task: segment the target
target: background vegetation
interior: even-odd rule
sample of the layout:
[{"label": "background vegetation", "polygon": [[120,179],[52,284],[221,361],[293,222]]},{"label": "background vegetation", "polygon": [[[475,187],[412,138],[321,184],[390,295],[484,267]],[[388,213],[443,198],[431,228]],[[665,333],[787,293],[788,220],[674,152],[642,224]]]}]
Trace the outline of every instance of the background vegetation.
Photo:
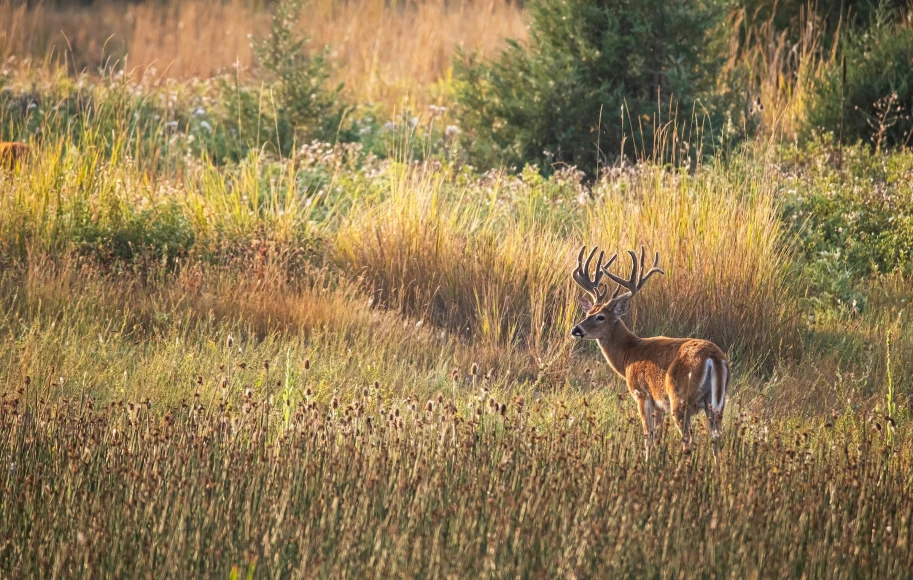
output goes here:
[{"label": "background vegetation", "polygon": [[[336,576],[376,570],[378,575],[668,575],[671,569],[717,576],[902,576],[913,562],[910,396],[913,392],[911,152],[908,147],[911,99],[900,60],[908,56],[910,28],[906,7],[786,3],[611,3],[613,17],[592,2],[325,2],[266,4],[233,2],[0,3],[0,139],[28,141],[32,154],[0,175],[0,576],[123,575],[127,569],[176,576]],[[638,334],[709,337],[727,350],[734,368],[723,448],[716,457],[707,444],[683,458],[673,429],[647,462],[634,406],[593,345],[571,341],[567,332],[580,316],[570,272],[580,244],[596,244],[616,252],[641,244],[660,252],[666,276],[653,280],[634,304],[629,323]],[[625,122],[606,111],[627,102]],[[602,74],[620,66],[631,73],[623,78]]]}]

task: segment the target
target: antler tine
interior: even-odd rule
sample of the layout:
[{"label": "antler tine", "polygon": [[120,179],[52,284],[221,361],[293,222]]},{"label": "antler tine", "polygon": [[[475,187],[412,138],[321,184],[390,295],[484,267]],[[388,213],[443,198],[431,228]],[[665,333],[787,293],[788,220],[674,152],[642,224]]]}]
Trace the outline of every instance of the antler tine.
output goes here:
[{"label": "antler tine", "polygon": [[583,258],[587,246],[583,246],[578,255],[578,265],[572,276],[575,282],[583,289],[594,299],[594,303],[601,303],[604,299],[607,293],[607,289],[600,291],[600,284],[603,273],[602,271],[603,263],[604,251],[601,251],[598,258],[594,278],[590,279],[590,266],[599,246],[594,246],[584,264]]},{"label": "antler tine", "polygon": [[645,274],[643,272],[643,265],[645,261],[645,248],[641,245],[641,256],[639,262],[635,250],[627,250],[632,260],[632,268],[630,276],[627,280],[619,277],[608,271],[608,267],[613,262],[615,255],[603,268],[605,274],[618,285],[612,296],[613,300],[617,297],[622,287],[628,291],[620,297],[632,296],[638,292],[652,275],[656,273],[666,274],[663,270],[658,267],[659,253],[656,252],[653,266],[650,271]]},{"label": "antler tine", "polygon": [[638,289],[642,287],[653,274],[658,273],[665,275],[665,271],[658,267],[659,261],[659,251],[655,252],[654,262],[650,270],[645,275],[643,274],[644,254],[643,246],[642,246],[641,269],[641,273],[638,285]]},{"label": "antler tine", "polygon": [[608,263],[604,269],[605,274],[618,285],[625,288],[633,294],[636,292],[637,272],[636,254],[629,250],[629,253],[632,257],[633,263],[632,276],[630,280],[623,279],[615,275],[607,269]]}]

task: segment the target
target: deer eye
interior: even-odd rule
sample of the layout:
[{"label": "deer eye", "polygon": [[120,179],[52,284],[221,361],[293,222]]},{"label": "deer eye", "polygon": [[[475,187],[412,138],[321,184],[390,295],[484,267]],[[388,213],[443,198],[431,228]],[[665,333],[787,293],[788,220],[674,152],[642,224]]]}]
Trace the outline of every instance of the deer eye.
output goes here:
[{"label": "deer eye", "polygon": [[596,320],[597,322],[601,322],[605,321],[605,316],[601,314],[600,314],[596,316]]}]

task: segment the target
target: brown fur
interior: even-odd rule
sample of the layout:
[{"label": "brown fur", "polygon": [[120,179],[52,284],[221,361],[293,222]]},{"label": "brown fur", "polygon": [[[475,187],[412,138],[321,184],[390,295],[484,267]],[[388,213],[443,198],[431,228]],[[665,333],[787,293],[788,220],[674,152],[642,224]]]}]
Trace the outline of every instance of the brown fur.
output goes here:
[{"label": "brown fur", "polygon": [[[690,420],[696,413],[705,412],[714,438],[719,436],[730,375],[728,361],[723,351],[712,342],[696,339],[657,337],[641,338],[633,334],[621,319],[627,312],[634,292],[604,301],[605,295],[589,291],[590,286],[598,290],[598,276],[594,282],[587,274],[578,281],[595,299],[603,299],[602,303],[594,305],[589,299],[581,299],[581,304],[587,312],[586,316],[572,331],[572,335],[579,338],[596,340],[607,361],[614,371],[626,380],[628,389],[637,403],[648,450],[661,434],[665,412],[671,412],[675,423],[681,433],[685,452],[690,452]],[[647,278],[641,276],[641,284],[632,286],[635,293]],[[636,277],[637,264],[635,260],[632,284]]]},{"label": "brown fur", "polygon": [[29,145],[19,142],[0,142],[0,165],[10,169],[14,168],[17,163],[25,159],[29,152]]}]

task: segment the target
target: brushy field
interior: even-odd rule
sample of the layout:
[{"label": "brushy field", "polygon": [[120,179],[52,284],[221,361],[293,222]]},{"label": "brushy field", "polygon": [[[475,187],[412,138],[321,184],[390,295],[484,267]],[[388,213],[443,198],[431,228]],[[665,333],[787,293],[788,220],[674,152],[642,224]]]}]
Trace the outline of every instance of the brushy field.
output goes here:
[{"label": "brushy field", "polygon": [[[764,133],[733,151],[707,154],[684,166],[653,159],[604,167],[593,182],[566,166],[545,178],[534,168],[481,172],[467,163],[448,125],[448,68],[457,45],[491,51],[507,36],[523,37],[524,14],[509,3],[364,2],[316,2],[302,25],[339,48],[337,74],[363,102],[378,98],[384,107],[360,109],[361,142],[244,148],[239,99],[252,57],[246,41],[209,42],[215,32],[258,33],[270,25],[256,2],[174,2],[70,8],[0,2],[1,54],[8,58],[0,82],[0,139],[29,139],[33,151],[20,165],[0,168],[0,577],[144,576],[191,577],[908,577],[913,566],[912,313],[913,156],[908,149],[879,153],[818,138],[802,145]],[[642,243],[660,253],[664,271],[636,299],[628,322],[640,335],[694,336],[713,340],[727,351],[734,369],[721,450],[714,456],[703,420],[694,421],[697,444],[689,457],[680,454],[679,434],[669,424],[658,448],[647,460],[635,404],[592,345],[570,340],[569,330],[581,316],[570,274],[580,245],[594,243],[618,252]],[[775,42],[743,58],[770,73],[759,90],[774,103],[783,69],[812,83],[816,64]],[[104,26],[118,31],[133,64],[174,62],[168,75],[118,69],[74,73],[93,58]],[[73,46],[64,67],[47,56],[61,22],[91,50]],[[803,115],[801,98],[763,116],[767,129]],[[419,112],[413,122],[380,117],[407,96]],[[809,33],[801,42],[812,53],[820,39]]]}]

